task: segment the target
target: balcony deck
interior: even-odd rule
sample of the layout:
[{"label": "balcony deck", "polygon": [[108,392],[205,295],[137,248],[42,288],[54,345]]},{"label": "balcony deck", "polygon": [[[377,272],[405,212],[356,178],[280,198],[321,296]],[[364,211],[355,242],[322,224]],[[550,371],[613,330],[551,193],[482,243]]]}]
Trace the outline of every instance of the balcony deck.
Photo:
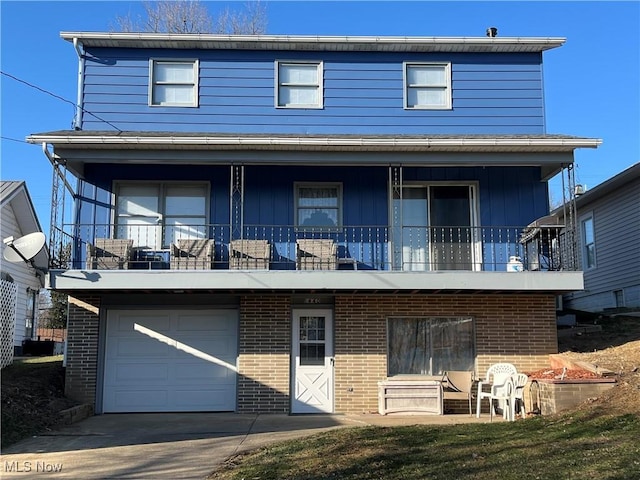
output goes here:
[{"label": "balcony deck", "polygon": [[[280,226],[251,226],[232,234],[230,226],[212,225],[166,227],[162,230],[146,225],[119,227],[111,225],[74,226],[70,229],[75,235],[57,234],[58,244],[52,246],[54,252],[66,252],[67,261],[54,254],[50,268],[49,287],[60,291],[237,293],[242,292],[368,292],[372,293],[425,292],[447,293],[470,292],[536,292],[561,293],[583,289],[583,272],[577,271],[561,227],[536,227],[535,231],[522,227],[407,227],[355,226],[315,230]],[[132,248],[126,251],[106,251],[119,242],[111,239],[114,233]]]}]

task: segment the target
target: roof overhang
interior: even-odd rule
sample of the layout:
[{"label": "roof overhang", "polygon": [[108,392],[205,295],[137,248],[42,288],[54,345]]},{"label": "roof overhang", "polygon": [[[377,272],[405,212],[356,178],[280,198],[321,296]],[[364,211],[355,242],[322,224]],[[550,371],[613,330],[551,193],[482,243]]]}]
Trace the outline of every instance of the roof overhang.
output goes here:
[{"label": "roof overhang", "polygon": [[566,39],[562,37],[458,37],[386,36],[310,36],[288,35],[237,35],[142,33],[126,32],[61,32],[60,36],[67,41],[76,41],[85,47],[112,48],[153,48],[176,49],[251,50],[355,51],[380,52],[453,52],[514,53],[537,53],[563,45]]},{"label": "roof overhang", "polygon": [[349,165],[370,166],[396,164],[410,166],[436,167],[511,166],[539,166],[544,180],[550,178],[559,172],[563,166],[573,163],[573,151],[577,148],[596,148],[602,140],[558,135],[475,135],[394,136],[356,135],[243,135],[167,132],[106,132],[69,130],[30,135],[26,141],[36,144],[53,145],[55,157],[63,160],[68,170],[82,177],[85,165],[90,163],[165,164],[193,165],[236,164],[343,166]]},{"label": "roof overhang", "polygon": [[338,151],[440,152],[571,152],[578,148],[596,148],[603,142],[599,139],[556,135],[520,135],[506,136],[502,135],[432,136],[378,136],[332,135],[328,136],[310,135],[299,136],[291,135],[230,135],[198,133],[156,132],[106,132],[63,131],[29,135],[26,142],[37,144],[47,143],[56,147],[102,149],[163,149],[182,150],[186,149],[211,150],[267,150]]}]

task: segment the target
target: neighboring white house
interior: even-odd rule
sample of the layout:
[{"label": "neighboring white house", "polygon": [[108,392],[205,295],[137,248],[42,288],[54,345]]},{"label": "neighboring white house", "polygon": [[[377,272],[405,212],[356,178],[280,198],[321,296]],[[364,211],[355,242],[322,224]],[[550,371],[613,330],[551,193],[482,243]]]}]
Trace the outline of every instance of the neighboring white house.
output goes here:
[{"label": "neighboring white house", "polygon": [[[1,352],[0,365],[4,367],[12,362],[13,355],[21,353],[24,340],[33,338],[37,328],[38,295],[44,284],[44,272],[48,264],[48,252],[44,247],[33,259],[31,264],[25,262],[15,263],[4,260],[4,249],[9,247],[2,240],[0,256],[1,286],[1,312],[2,316],[1,335]],[[9,237],[18,238],[31,233],[41,231],[41,227],[24,181],[0,181],[0,236],[3,240]]]},{"label": "neighboring white house", "polygon": [[564,295],[564,308],[594,312],[600,312],[609,308],[640,308],[640,163],[636,163],[620,173],[576,198],[578,232],[577,241],[578,256],[584,275],[584,290]]}]

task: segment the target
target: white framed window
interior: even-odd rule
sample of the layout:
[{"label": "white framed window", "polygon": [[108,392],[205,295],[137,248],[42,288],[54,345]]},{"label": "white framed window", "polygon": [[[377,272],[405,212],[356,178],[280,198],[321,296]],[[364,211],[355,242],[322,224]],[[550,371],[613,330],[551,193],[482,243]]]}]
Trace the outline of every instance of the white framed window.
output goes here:
[{"label": "white framed window", "polygon": [[452,109],[451,75],[451,63],[414,63],[404,62],[404,109]]},{"label": "white framed window", "polygon": [[276,61],[275,98],[276,96],[275,107],[280,108],[323,108],[323,66],[322,62],[316,62]]},{"label": "white framed window", "polygon": [[149,97],[149,106],[156,106],[198,107],[198,76],[199,69],[197,60],[184,60],[150,59],[150,66]]},{"label": "white framed window", "polygon": [[295,199],[296,227],[319,229],[328,229],[342,226],[342,185],[334,183],[295,183]]},{"label": "white framed window", "polygon": [[580,221],[580,230],[582,250],[582,261],[583,269],[586,270],[591,269],[596,267],[596,250],[595,235],[593,214],[589,214],[589,215],[582,217]]},{"label": "white framed window", "polygon": [[387,319],[387,356],[388,376],[403,375],[438,375],[450,370],[473,371],[475,366],[475,343],[474,322],[472,317],[401,317]]},{"label": "white framed window", "polygon": [[134,240],[134,248],[159,249],[166,248],[179,239],[208,239],[208,208],[209,184],[197,182],[189,183],[122,182],[116,186],[116,212],[117,238],[128,238]]}]

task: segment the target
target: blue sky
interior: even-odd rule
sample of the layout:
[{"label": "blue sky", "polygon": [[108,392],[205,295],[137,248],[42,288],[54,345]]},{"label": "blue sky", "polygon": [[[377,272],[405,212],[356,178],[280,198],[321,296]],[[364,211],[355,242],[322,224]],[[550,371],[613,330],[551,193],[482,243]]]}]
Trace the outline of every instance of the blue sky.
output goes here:
[{"label": "blue sky", "polygon": [[[548,132],[604,139],[598,150],[586,149],[575,151],[577,182],[593,187],[640,160],[640,2],[551,1],[449,2],[415,1],[263,1],[267,7],[268,34],[440,36],[484,36],[486,27],[496,26],[500,37],[567,37],[566,45],[544,53],[545,100]],[[41,2],[1,0],[1,70],[73,102],[77,96],[77,57],[72,45],[59,37],[60,31],[109,31],[114,29],[116,16],[131,12],[134,16],[143,11],[141,2],[118,1],[106,2],[95,1]],[[3,75],[0,79],[1,105],[1,136],[0,177],[5,180],[26,180],[43,228],[48,235],[52,168],[39,147],[21,142],[29,134],[70,128],[74,111],[72,105],[17,82]],[[243,2],[205,2],[212,15],[226,7],[243,8]],[[562,199],[558,180],[551,183],[553,200]]]}]

